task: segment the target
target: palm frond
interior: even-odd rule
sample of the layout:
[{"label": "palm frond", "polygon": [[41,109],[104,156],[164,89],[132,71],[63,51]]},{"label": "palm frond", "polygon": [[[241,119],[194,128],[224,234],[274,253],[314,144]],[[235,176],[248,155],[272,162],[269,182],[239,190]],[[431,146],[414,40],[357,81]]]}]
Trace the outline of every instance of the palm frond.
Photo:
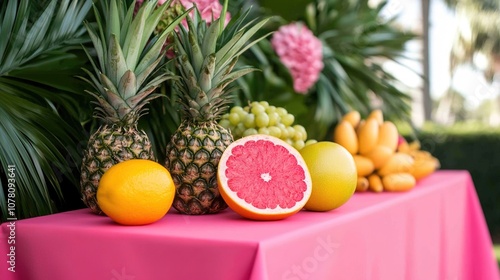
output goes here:
[{"label": "palm frond", "polygon": [[[55,110],[50,107],[54,105],[46,102],[41,97],[33,98],[24,90],[38,91],[45,91],[44,95],[51,93],[36,87],[23,85],[22,82],[12,79],[0,78],[2,106],[0,106],[0,115],[3,121],[0,125],[1,144],[0,151],[0,158],[5,174],[9,165],[16,167],[17,172],[16,176],[17,218],[53,213],[57,210],[53,208],[49,193],[49,186],[54,186],[53,190],[57,199],[62,199],[62,192],[59,186],[59,181],[66,177],[71,178],[71,167],[76,167],[75,154],[72,143],[79,140],[74,139],[79,133],[67,123],[63,122]],[[3,208],[1,213],[6,213]]]},{"label": "palm frond", "polygon": [[25,64],[41,56],[47,52],[61,47],[61,45],[76,45],[86,42],[82,35],[86,32],[81,23],[90,8],[91,1],[80,1],[62,0],[57,6],[58,1],[51,1],[39,18],[30,25],[28,23],[30,18],[28,5],[31,1],[22,0],[18,7],[18,1],[7,1],[3,3],[1,15],[4,21],[0,30],[2,41],[6,46],[0,49],[0,76],[3,76],[13,70],[22,68]]},{"label": "palm frond", "polygon": [[[5,178],[9,166],[16,166],[16,215],[18,219],[48,214],[56,212],[56,205],[63,199],[61,181],[68,181],[69,187],[78,183],[73,172],[79,162],[78,144],[87,137],[80,121],[91,115],[90,109],[80,105],[86,102],[83,92],[84,83],[75,78],[87,61],[80,45],[89,41],[82,23],[92,4],[91,0],[58,0],[43,1],[43,9],[39,1],[20,0],[22,1],[4,1],[0,7],[0,105],[0,135],[1,139],[0,156],[2,196],[6,190]],[[3,222],[7,217],[7,209],[4,198],[0,204]]]}]

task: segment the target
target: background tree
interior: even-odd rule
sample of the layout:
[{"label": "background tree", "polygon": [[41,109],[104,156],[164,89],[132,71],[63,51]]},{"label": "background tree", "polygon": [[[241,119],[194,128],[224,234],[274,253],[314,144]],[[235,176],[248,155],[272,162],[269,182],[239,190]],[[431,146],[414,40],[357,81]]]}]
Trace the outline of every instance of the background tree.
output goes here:
[{"label": "background tree", "polygon": [[[456,37],[450,55],[450,73],[452,78],[460,67],[467,66],[475,70],[483,73],[487,82],[493,82],[496,76],[500,71],[500,2],[495,0],[445,0],[446,4],[453,9],[459,23]],[[453,98],[457,93],[450,89],[447,95],[443,98],[438,106],[441,116],[453,114],[451,111],[445,112],[445,108],[452,109],[447,104],[454,101],[449,98]],[[475,112],[469,112],[467,119],[480,119],[484,120],[488,119],[488,123],[495,123],[495,118],[487,118]],[[488,101],[488,103],[497,103],[497,105],[489,107],[489,112],[495,116],[499,113],[496,108],[500,108],[500,98],[496,96],[496,99]],[[489,85],[482,85],[481,88],[477,88],[473,93],[466,93],[462,92],[462,94],[479,94],[485,90]],[[481,65],[480,61],[487,61],[486,65]],[[443,117],[436,120],[443,122]],[[487,89],[489,91],[494,88]],[[474,96],[479,98],[482,96]]]},{"label": "background tree", "polygon": [[450,66],[452,73],[459,65],[468,64],[474,65],[474,57],[479,54],[484,55],[488,61],[488,66],[484,72],[487,79],[491,81],[496,73],[500,72],[500,2],[496,0],[444,0],[448,5],[454,9],[461,25],[458,31],[457,37],[454,43],[450,58],[451,62]]}]

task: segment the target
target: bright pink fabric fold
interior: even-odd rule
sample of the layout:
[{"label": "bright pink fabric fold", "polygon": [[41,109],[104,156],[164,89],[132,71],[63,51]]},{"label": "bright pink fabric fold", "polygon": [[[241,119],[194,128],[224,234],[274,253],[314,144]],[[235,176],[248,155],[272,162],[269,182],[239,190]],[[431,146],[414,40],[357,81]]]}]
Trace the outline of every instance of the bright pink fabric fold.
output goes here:
[{"label": "bright pink fabric fold", "polygon": [[[419,182],[415,189],[404,193],[357,193],[340,209],[324,213],[303,211],[285,220],[263,222],[246,220],[228,209],[219,214],[204,216],[185,216],[172,211],[159,222],[146,226],[130,227],[114,224],[109,218],[96,216],[85,209],[19,221],[16,222],[16,273],[9,272],[7,262],[2,260],[0,279],[32,280],[43,279],[63,280],[70,279],[108,279],[243,280],[298,280],[307,279],[386,280],[391,279],[440,280],[445,279],[500,280],[498,268],[493,255],[492,244],[472,180],[467,171],[439,171]],[[6,224],[2,224],[0,247],[5,260],[8,249],[6,239],[9,233]]]}]

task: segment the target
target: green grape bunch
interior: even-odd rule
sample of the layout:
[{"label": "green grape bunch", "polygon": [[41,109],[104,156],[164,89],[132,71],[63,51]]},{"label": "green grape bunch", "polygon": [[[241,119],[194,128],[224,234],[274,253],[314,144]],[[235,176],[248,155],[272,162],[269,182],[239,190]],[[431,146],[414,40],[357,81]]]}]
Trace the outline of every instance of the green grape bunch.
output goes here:
[{"label": "green grape bunch", "polygon": [[305,146],[317,142],[315,139],[307,139],[307,131],[302,125],[298,124],[294,125],[295,117],[284,108],[271,105],[266,101],[254,101],[245,107],[239,106],[235,106],[230,109],[229,113],[223,115],[219,124],[231,131],[235,140],[249,135],[260,134],[270,135],[284,140],[298,150],[302,149]]}]

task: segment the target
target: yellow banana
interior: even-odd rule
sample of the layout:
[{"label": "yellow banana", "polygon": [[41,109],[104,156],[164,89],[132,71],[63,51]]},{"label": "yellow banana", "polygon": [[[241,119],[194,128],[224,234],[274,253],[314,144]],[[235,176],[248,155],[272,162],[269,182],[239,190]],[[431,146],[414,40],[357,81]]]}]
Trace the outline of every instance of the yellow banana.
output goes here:
[{"label": "yellow banana", "polygon": [[416,159],[411,170],[410,169],[410,174],[412,174],[416,180],[419,180],[431,174],[437,169],[441,166],[440,165],[439,160],[433,157],[431,158],[424,158]]},{"label": "yellow banana", "polygon": [[411,150],[407,153],[410,155],[416,160],[425,159],[429,159],[433,158],[432,154],[430,152],[422,150]]},{"label": "yellow banana", "polygon": [[414,162],[414,158],[409,155],[404,153],[398,153],[400,152],[396,153],[390,158],[387,161],[378,171],[378,175],[384,176],[389,174],[405,172],[409,172],[413,166]]},{"label": "yellow banana", "polygon": [[409,149],[412,150],[420,150],[421,146],[420,147],[420,142],[417,140],[415,140],[410,143],[409,144]]},{"label": "yellow banana", "polygon": [[365,177],[358,177],[356,189],[357,192],[363,192],[367,190],[368,190],[369,184],[368,179]]},{"label": "yellow banana", "polygon": [[358,152],[358,141],[356,132],[354,128],[351,123],[343,119],[335,128],[333,138],[334,142],[338,143],[349,151],[353,155]]},{"label": "yellow banana", "polygon": [[367,118],[367,120],[371,119],[375,119],[379,125],[382,125],[384,121],[383,114],[382,110],[378,109],[374,109],[376,110],[371,111]]},{"label": "yellow banana", "polygon": [[371,191],[378,192],[382,192],[384,190],[382,180],[379,175],[375,174],[372,174],[368,176],[369,188]]},{"label": "yellow banana", "polygon": [[359,138],[359,133],[360,133],[362,126],[363,128],[366,122],[364,119],[361,119],[356,128],[356,132]]},{"label": "yellow banana", "polygon": [[373,162],[375,169],[378,169],[385,165],[386,162],[394,155],[394,151],[393,151],[389,148],[385,146],[376,146],[370,153],[366,154],[366,157],[370,159]]},{"label": "yellow banana", "polygon": [[397,128],[393,123],[389,121],[385,121],[380,127],[379,132],[378,145],[383,146],[390,148],[393,152],[396,151],[398,144],[399,134]]},{"label": "yellow banana", "polygon": [[410,152],[410,148],[408,142],[405,140],[404,140],[399,143],[397,148],[397,152],[405,153],[409,153]]},{"label": "yellow banana", "polygon": [[373,119],[367,119],[365,123],[359,128],[358,137],[359,153],[363,155],[367,154],[373,150],[377,144],[378,138],[379,129],[379,125],[376,119],[372,118]]},{"label": "yellow banana", "polygon": [[389,191],[407,191],[411,189],[416,185],[416,181],[414,177],[409,173],[403,173],[393,173],[382,177],[382,181],[384,188],[384,190]]},{"label": "yellow banana", "polygon": [[357,127],[361,119],[360,113],[357,111],[351,111],[347,113],[342,117],[341,121],[345,121],[344,120],[348,122],[355,128]]},{"label": "yellow banana", "polygon": [[369,159],[363,156],[359,155],[353,155],[353,157],[356,167],[358,173],[358,177],[364,177],[374,172],[374,168],[375,170],[373,162]]},{"label": "yellow banana", "polygon": [[407,154],[413,158],[414,162],[412,166],[408,172],[417,180],[421,179],[431,174],[436,170],[440,168],[440,163],[438,159],[432,156],[431,152],[420,150],[420,141],[416,140],[410,143],[404,142],[399,144],[398,151]]}]

